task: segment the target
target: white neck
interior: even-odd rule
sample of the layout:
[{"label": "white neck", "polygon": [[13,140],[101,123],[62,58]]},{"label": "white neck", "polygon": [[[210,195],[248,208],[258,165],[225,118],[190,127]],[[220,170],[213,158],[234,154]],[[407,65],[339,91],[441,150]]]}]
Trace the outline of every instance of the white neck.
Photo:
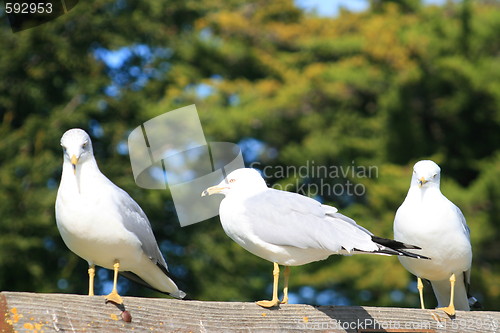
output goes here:
[{"label": "white neck", "polygon": [[420,187],[416,184],[412,184],[410,187],[409,192],[408,190],[407,198],[412,198],[417,199],[421,201],[425,198],[427,200],[435,200],[432,198],[436,198],[436,196],[442,196],[439,186],[426,186]]},{"label": "white neck", "polygon": [[70,162],[65,160],[63,164],[63,170],[61,178],[61,187],[64,187],[75,192],[74,194],[81,194],[87,190],[88,181],[83,180],[96,177],[103,177],[103,176],[98,167],[95,158],[91,157],[80,163],[76,165],[76,174],[73,166]]}]

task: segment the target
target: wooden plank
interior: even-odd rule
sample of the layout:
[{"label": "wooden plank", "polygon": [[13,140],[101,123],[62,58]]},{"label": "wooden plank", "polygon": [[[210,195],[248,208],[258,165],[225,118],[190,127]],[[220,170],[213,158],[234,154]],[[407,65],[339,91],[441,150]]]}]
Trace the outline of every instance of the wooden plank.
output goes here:
[{"label": "wooden plank", "polygon": [[455,319],[451,319],[441,311],[413,309],[351,306],[314,306],[299,304],[282,305],[275,309],[264,309],[253,303],[232,302],[185,301],[173,299],[124,297],[125,308],[132,316],[132,322],[125,322],[121,317],[121,310],[113,304],[105,304],[102,296],[87,296],[67,294],[47,294],[8,292],[0,292],[0,309],[4,314],[0,324],[0,333],[25,332],[179,332],[482,332],[500,332],[500,312],[479,311],[471,312],[458,311]]}]

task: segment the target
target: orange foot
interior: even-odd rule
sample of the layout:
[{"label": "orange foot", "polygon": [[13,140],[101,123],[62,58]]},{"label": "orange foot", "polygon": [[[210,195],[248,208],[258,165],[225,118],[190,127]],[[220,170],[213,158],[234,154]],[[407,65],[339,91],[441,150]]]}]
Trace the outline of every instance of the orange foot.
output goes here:
[{"label": "orange foot", "polygon": [[121,297],[116,290],[114,290],[104,298],[106,303],[111,302],[112,302],[119,305],[124,303]]},{"label": "orange foot", "polygon": [[269,301],[264,300],[256,302],[256,304],[260,306],[265,308],[269,308],[274,307],[279,305],[280,303],[278,299],[274,299]]}]

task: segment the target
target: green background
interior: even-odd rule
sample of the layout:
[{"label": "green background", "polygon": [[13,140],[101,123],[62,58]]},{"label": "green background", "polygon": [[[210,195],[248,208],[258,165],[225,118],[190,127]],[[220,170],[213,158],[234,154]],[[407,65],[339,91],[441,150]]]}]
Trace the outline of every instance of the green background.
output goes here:
[{"label": "green background", "polygon": [[[335,206],[377,235],[391,238],[394,214],[406,195],[414,162],[428,157],[442,167],[442,192],[462,209],[470,227],[473,247],[472,291],[488,310],[500,310],[500,125],[500,8],[497,1],[458,1],[439,6],[425,6],[417,0],[395,1],[372,1],[368,10],[356,13],[343,10],[335,17],[321,17],[303,11],[287,0],[261,1],[176,0],[108,1],[82,1],[66,15],[35,28],[13,34],[8,24],[0,25],[0,290],[46,292],[87,293],[87,263],[66,249],[55,225],[54,206],[63,156],[58,142],[63,132],[74,126],[90,132],[100,170],[137,200],[148,216],[177,283],[194,299],[251,301],[270,297],[272,265],[240,248],[225,235],[217,218],[181,229],[168,191],[143,190],[134,183],[126,143],[130,131],[149,119],[180,107],[196,103],[207,140],[240,143],[247,164],[255,162],[275,168],[306,165],[309,161],[322,166],[375,166],[378,172],[373,177],[302,177],[269,175],[267,182],[300,191],[300,184],[361,184],[366,191],[363,195],[330,195],[326,193],[303,193]],[[333,256],[326,260],[291,269],[292,302],[415,307],[419,306],[414,279],[394,257],[361,255],[350,257]],[[120,279],[120,290],[127,295],[162,297],[161,295]],[[97,288],[102,294],[110,291],[110,273],[102,268],[98,273]],[[428,307],[436,306],[430,287],[426,291]]]}]

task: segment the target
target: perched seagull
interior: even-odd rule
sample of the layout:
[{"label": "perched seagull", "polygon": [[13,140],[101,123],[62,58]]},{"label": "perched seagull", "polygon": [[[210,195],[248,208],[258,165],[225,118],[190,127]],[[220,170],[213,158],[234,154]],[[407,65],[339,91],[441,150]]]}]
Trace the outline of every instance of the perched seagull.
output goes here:
[{"label": "perched seagull", "polygon": [[421,306],[424,310],[423,289],[422,278],[430,281],[438,302],[438,307],[451,316],[455,315],[455,310],[470,310],[467,291],[470,283],[470,272],[472,257],[472,252],[470,240],[470,231],[461,210],[440,192],[440,168],[435,162],[428,160],[422,160],[415,164],[409,190],[405,200],[396,213],[394,223],[394,236],[396,240],[403,242],[409,242],[423,248],[419,253],[433,259],[428,261],[422,261],[400,257],[400,261],[405,268],[417,277],[417,285],[420,297]]},{"label": "perched seagull", "polygon": [[70,129],[61,137],[61,143],[64,153],[63,171],[55,206],[57,226],[64,241],[70,250],[88,262],[89,286],[89,295],[94,295],[94,287],[95,265],[114,270],[113,290],[106,298],[106,302],[110,301],[121,305],[123,302],[117,291],[117,280],[119,270],[126,277],[145,286],[177,298],[183,298],[186,294],[178,288],[169,275],[167,264],[158,247],[149,222],[145,214],[137,203],[124,191],[111,182],[107,177],[100,172],[93,154],[92,144],[89,135],[81,129]]},{"label": "perched seagull", "polygon": [[[201,196],[223,193],[225,196],[220,205],[219,213],[223,229],[230,238],[250,252],[275,264],[273,272],[274,279],[272,300],[256,302],[263,307],[271,307],[288,302],[288,289],[289,267],[326,259],[333,254],[342,254],[365,253],[409,256],[415,258],[427,258],[407,252],[403,249],[419,249],[418,247],[387,239],[377,237],[351,219],[337,212],[336,208],[322,204],[313,199],[294,193],[268,188],[260,173],[254,169],[242,168],[232,172],[217,185],[206,189]],[[278,298],[279,265],[285,265],[284,297],[281,303]]]}]

